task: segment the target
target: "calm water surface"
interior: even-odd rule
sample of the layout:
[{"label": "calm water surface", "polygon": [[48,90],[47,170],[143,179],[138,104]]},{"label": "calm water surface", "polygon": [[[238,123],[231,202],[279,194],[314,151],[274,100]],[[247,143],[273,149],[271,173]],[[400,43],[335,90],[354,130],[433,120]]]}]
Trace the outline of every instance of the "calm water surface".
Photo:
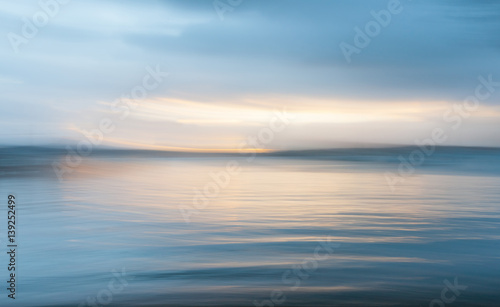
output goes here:
[{"label": "calm water surface", "polygon": [[[457,298],[450,306],[500,306],[500,174],[480,159],[467,167],[425,166],[391,190],[383,173],[397,171],[397,164],[282,158],[259,158],[250,163],[238,158],[241,170],[217,196],[209,199],[205,207],[192,212],[189,224],[183,217],[181,208],[193,208],[193,195],[213,180],[210,174],[222,171],[230,158],[89,158],[62,182],[44,172],[15,176],[3,176],[0,180],[3,194],[15,193],[18,200],[18,298],[14,303],[6,299],[6,291],[2,289],[1,306],[76,306],[93,297],[114,306],[128,305],[189,306],[250,306],[271,298],[273,290],[281,291],[279,306],[428,306],[433,299],[441,299],[445,279],[468,287],[459,294],[446,293]],[[330,258],[313,263],[307,272],[299,269],[305,260],[314,258],[315,249],[328,237],[336,245]],[[7,257],[4,253],[1,271],[6,278]],[[107,297],[110,282],[116,288],[112,298]],[[124,271],[126,276],[123,284],[115,277]],[[284,273],[291,270],[288,279],[283,280]]]}]

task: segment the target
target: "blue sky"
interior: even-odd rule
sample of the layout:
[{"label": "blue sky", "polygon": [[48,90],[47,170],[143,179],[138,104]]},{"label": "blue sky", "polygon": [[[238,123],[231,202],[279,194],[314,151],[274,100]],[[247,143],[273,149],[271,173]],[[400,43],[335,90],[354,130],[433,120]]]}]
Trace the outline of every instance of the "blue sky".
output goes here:
[{"label": "blue sky", "polygon": [[[348,62],[340,46],[343,42],[355,46],[356,27],[365,32],[365,26],[375,20],[372,11],[378,14],[394,1],[297,1],[220,0],[226,10],[222,20],[212,1],[71,1],[58,3],[44,0],[54,15],[29,38],[23,37],[23,26],[44,11],[38,1],[3,1],[0,10],[0,86],[1,92],[0,143],[35,145],[73,143],[86,137],[82,131],[97,129],[102,118],[111,118],[117,128],[105,135],[103,145],[140,147],[235,148],[244,140],[266,126],[275,111],[285,109],[295,115],[295,120],[283,131],[276,134],[272,143],[266,145],[269,149],[320,148],[360,143],[387,144],[413,144],[416,140],[428,137],[436,126],[445,129],[449,137],[445,145],[500,146],[500,87],[495,87],[489,98],[481,100],[477,109],[460,115],[463,120],[458,130],[450,129],[452,123],[443,119],[443,114],[461,104],[466,97],[473,95],[481,76],[500,82],[500,37],[500,3],[496,1],[398,1],[398,14],[390,14],[390,19],[360,52],[353,54]],[[124,95],[130,95],[148,73],[149,68],[169,73],[154,89],[148,90],[145,97],[134,101],[137,105],[124,119],[110,106]],[[27,40],[13,48],[12,33]]]}]

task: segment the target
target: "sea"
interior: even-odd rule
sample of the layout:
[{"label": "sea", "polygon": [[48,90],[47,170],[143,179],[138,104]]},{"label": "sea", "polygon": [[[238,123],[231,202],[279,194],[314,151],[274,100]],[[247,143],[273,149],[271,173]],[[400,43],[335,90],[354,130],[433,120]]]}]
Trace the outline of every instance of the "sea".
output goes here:
[{"label": "sea", "polygon": [[[431,148],[406,147],[311,150],[262,154],[196,154],[112,149],[95,151],[86,156],[70,155],[63,148],[0,147],[0,306],[357,306],[500,306],[500,148],[439,147]],[[9,241],[7,217],[15,212],[15,299],[11,298]],[[15,198],[15,207],[8,208],[9,194]]]}]

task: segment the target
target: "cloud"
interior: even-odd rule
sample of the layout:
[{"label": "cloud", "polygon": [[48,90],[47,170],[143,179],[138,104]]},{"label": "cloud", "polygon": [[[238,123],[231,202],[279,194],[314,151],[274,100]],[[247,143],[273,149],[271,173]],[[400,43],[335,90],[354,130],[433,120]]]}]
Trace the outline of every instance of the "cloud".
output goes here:
[{"label": "cloud", "polygon": [[[353,43],[356,27],[362,28],[373,19],[371,12],[386,9],[389,1],[266,1],[262,0],[246,1],[225,14],[224,22],[220,20],[211,1],[177,1],[73,1],[61,8],[58,14],[27,44],[22,46],[19,54],[14,53],[7,38],[8,32],[21,33],[24,18],[31,18],[40,8],[37,3],[6,2],[0,10],[0,55],[3,59],[0,86],[3,90],[1,127],[18,135],[27,132],[20,127],[30,124],[47,133],[46,138],[63,138],[69,135],[65,129],[47,129],[48,121],[57,127],[66,127],[68,123],[80,123],[82,118],[91,122],[102,101],[112,102],[141,82],[146,65],[158,65],[171,73],[168,82],[149,94],[151,99],[179,99],[218,107],[233,103],[239,111],[249,107],[266,111],[273,107],[312,105],[320,112],[329,104],[331,110],[339,103],[361,107],[367,105],[402,108],[407,104],[417,102],[431,107],[438,102],[458,102],[474,91],[479,75],[492,75],[500,81],[500,64],[497,60],[500,43],[500,4],[496,1],[401,1],[403,12],[392,16],[390,24],[348,63],[339,46],[342,42]],[[402,131],[400,136],[388,136],[386,142],[411,140],[410,134],[404,135]],[[499,106],[498,95],[481,103],[486,107]],[[12,118],[18,118],[17,125],[6,127]],[[368,125],[359,128],[359,136],[367,129]],[[497,144],[499,139],[491,138],[491,142]],[[477,131],[484,131],[479,122]],[[355,130],[351,137],[357,139]]]}]

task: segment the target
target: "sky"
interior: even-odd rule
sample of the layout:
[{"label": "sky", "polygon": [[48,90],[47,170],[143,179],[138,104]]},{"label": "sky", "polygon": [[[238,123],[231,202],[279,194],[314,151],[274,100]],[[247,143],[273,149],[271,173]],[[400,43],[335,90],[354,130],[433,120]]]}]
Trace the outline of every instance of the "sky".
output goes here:
[{"label": "sky", "polygon": [[0,145],[50,145],[73,144],[89,138],[97,146],[161,149],[206,150],[232,150],[256,137],[259,148],[275,150],[356,146],[360,144],[411,145],[432,137],[434,129],[441,129],[447,138],[440,145],[483,146],[500,146],[500,2],[471,0],[428,1],[422,0],[359,1],[355,0],[331,1],[218,0],[214,1],[84,1],[72,0],[12,1],[2,0],[0,7]]}]

